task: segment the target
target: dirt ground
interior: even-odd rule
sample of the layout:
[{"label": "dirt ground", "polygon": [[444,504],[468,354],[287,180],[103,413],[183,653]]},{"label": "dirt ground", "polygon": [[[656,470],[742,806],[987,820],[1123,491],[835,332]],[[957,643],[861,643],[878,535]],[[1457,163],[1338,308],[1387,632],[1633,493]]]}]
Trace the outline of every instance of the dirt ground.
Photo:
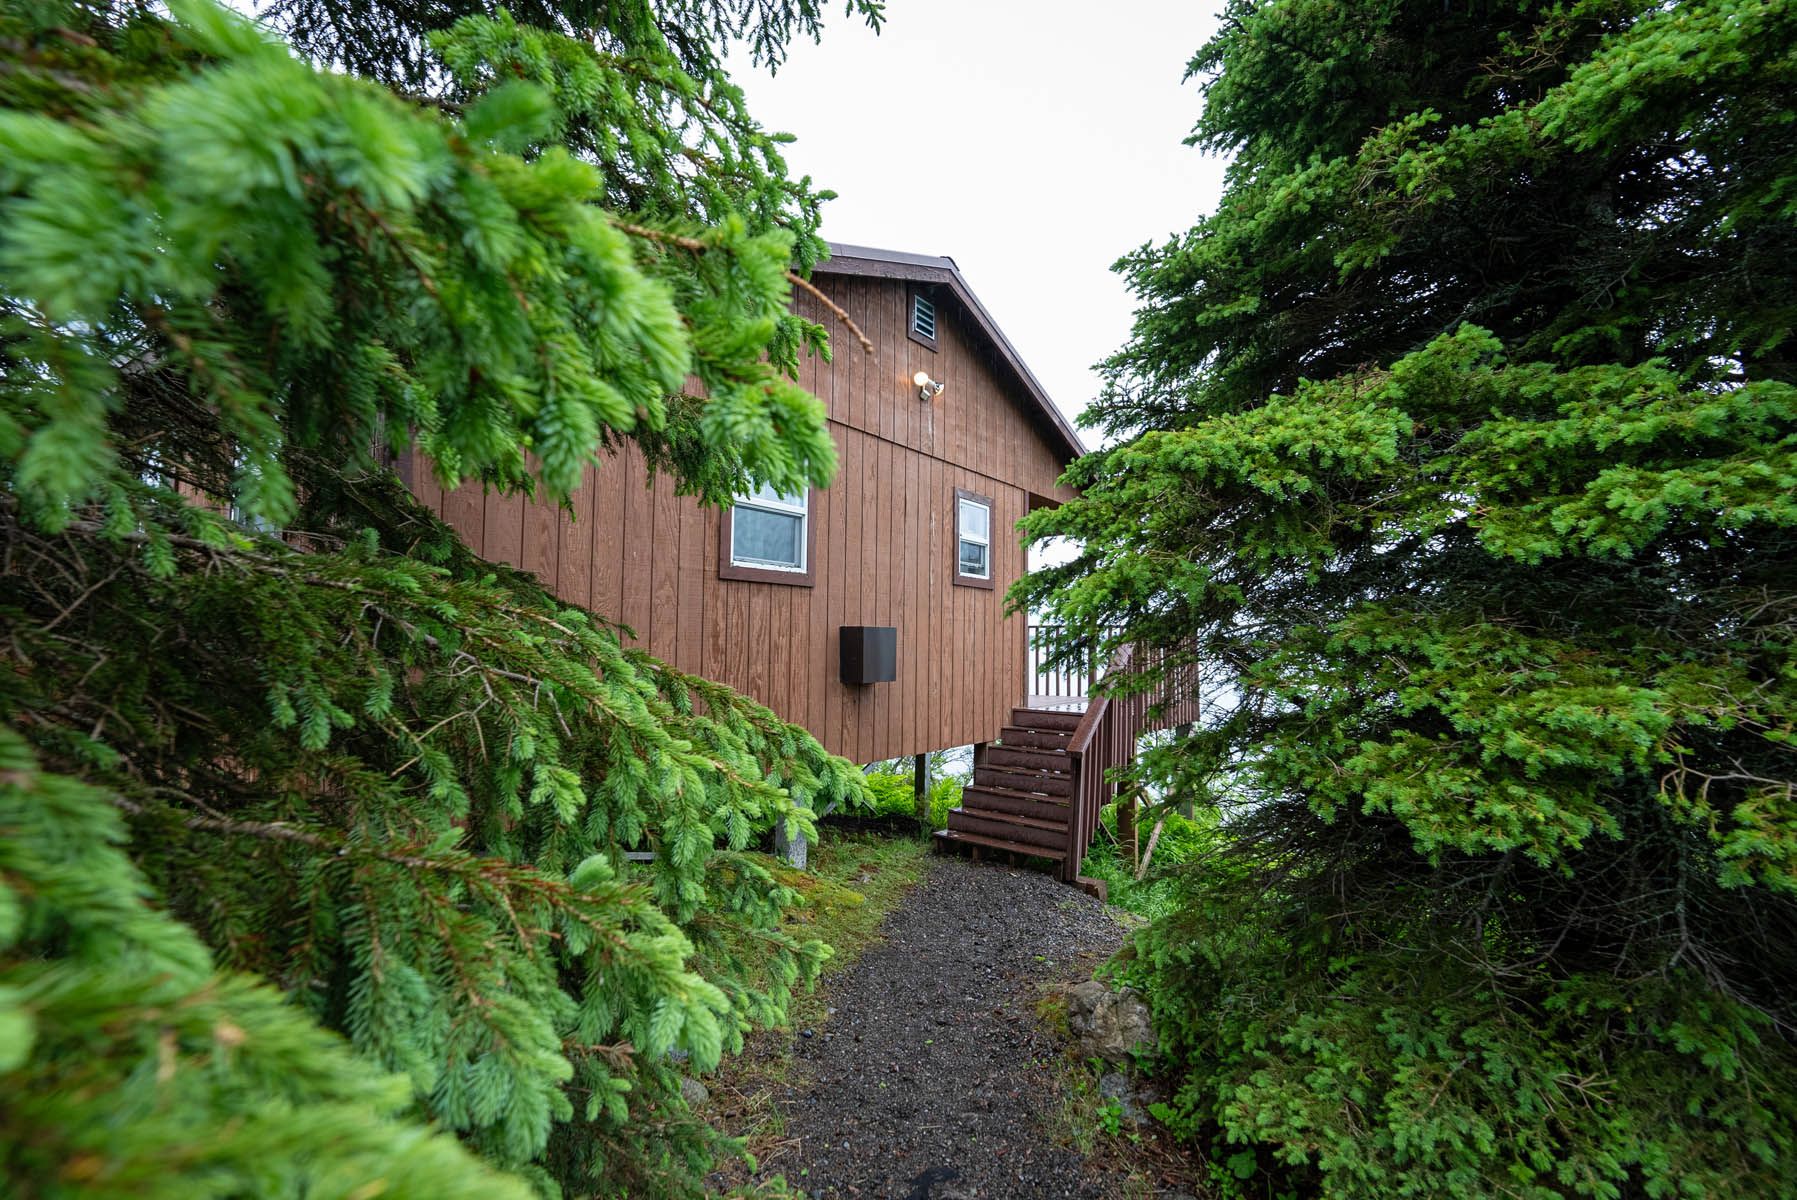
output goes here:
[{"label": "dirt ground", "polygon": [[1118,947],[1123,931],[1100,903],[1041,873],[949,857],[931,859],[926,877],[887,918],[883,939],[827,985],[830,1015],[815,1028],[792,1029],[793,1081],[773,1094],[784,1130],[760,1150],[760,1175],[782,1174],[794,1189],[816,1197],[871,1197],[937,1200],[1112,1196],[1115,1183],[1048,1132],[1062,1099],[1060,1049],[1037,1016],[1036,1005],[1050,984],[1081,980]]}]

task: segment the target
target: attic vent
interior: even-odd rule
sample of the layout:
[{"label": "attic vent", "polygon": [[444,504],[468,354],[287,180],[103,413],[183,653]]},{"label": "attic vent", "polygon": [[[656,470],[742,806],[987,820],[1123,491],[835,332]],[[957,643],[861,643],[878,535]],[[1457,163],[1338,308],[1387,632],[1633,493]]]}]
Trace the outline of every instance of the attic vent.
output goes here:
[{"label": "attic vent", "polygon": [[934,341],[936,337],[936,312],[934,303],[931,299],[921,294],[914,294],[912,298],[912,332],[922,338]]}]

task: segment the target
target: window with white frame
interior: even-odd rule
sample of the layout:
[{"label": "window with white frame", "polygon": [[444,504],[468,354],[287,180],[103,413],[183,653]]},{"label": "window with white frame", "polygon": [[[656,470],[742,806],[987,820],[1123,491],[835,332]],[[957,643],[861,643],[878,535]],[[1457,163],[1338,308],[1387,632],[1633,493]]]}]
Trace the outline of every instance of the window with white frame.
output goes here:
[{"label": "window with white frame", "polygon": [[958,539],[957,572],[962,577],[981,580],[991,580],[991,501],[962,492],[957,495],[957,525]]},{"label": "window with white frame", "polygon": [[770,487],[763,486],[736,501],[732,511],[730,561],[734,565],[766,570],[800,573],[806,572],[808,493],[783,494]]}]

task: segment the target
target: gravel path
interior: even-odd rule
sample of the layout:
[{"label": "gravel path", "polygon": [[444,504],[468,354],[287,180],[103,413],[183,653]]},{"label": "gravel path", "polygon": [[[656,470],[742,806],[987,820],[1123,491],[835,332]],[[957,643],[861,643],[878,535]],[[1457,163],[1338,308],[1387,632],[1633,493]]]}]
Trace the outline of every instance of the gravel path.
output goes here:
[{"label": "gravel path", "polygon": [[1060,1051],[1034,1012],[1045,983],[1083,979],[1120,944],[1121,930],[1099,902],[1038,872],[936,856],[925,879],[886,921],[884,942],[871,948],[829,986],[833,1014],[822,1029],[795,1032],[795,1055],[804,1062],[808,1087],[778,1100],[786,1119],[786,1144],[762,1160],[763,1173],[782,1172],[793,1186],[816,1196],[949,1200],[1105,1196],[1103,1182],[1088,1178],[1079,1155],[1048,1140],[1042,1118],[1059,1103],[1057,1075],[1049,1065]]}]

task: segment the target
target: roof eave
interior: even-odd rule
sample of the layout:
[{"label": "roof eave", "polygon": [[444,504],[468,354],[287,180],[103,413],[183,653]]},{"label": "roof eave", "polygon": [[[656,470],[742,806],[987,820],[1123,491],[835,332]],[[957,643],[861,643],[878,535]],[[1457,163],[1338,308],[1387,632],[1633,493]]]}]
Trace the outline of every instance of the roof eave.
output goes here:
[{"label": "roof eave", "polygon": [[952,258],[920,255],[830,242],[831,257],[812,268],[815,273],[898,279],[947,285],[975,321],[1063,445],[1069,462],[1087,452],[1080,438],[958,270]]}]

